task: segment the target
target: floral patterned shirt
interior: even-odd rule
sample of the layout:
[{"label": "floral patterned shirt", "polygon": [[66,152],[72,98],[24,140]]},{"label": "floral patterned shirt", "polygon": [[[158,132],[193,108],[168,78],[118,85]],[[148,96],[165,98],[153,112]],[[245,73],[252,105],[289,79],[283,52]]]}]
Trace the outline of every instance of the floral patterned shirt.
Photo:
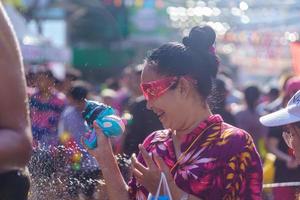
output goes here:
[{"label": "floral patterned shirt", "polygon": [[[212,115],[206,120],[202,122],[190,133],[184,136],[180,144],[181,152],[185,152],[183,159],[177,159],[173,144],[170,130],[162,130],[154,132],[146,138],[143,144],[147,151],[155,153],[162,157],[166,164],[170,169],[177,186],[186,192],[202,199],[216,200],[225,199],[223,200],[236,199],[249,199],[253,200],[262,199],[262,166],[261,161],[251,137],[247,132],[225,123],[220,115]],[[148,192],[133,176],[129,183],[129,192],[131,199],[142,200],[147,200]],[[137,158],[142,164],[146,165],[140,153]]]}]

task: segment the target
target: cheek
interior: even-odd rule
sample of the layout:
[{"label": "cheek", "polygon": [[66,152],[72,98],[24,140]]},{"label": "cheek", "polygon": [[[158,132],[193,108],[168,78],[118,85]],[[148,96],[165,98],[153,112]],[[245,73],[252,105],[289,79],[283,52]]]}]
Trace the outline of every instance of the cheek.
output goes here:
[{"label": "cheek", "polygon": [[300,136],[297,135],[293,137],[292,144],[294,149],[300,149]]}]

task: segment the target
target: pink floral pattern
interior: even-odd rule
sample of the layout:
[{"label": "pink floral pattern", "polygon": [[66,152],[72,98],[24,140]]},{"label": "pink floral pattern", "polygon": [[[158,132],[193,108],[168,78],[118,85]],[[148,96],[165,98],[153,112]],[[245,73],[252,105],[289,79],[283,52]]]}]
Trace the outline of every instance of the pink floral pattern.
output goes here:
[{"label": "pink floral pattern", "polygon": [[[201,134],[200,138],[194,144],[187,153],[183,159],[182,158],[174,168],[174,166],[177,161],[174,149],[170,130],[162,130],[152,133],[143,143],[144,147],[150,152],[157,153],[165,162],[170,169],[175,168],[171,172],[174,178],[176,185],[186,192],[202,199],[216,200],[225,199],[223,200],[240,199],[251,199],[255,200],[262,199],[262,168],[261,161],[250,135],[243,130],[237,128],[225,123],[219,115],[213,115],[205,121],[200,123],[192,132],[186,135],[181,142],[181,152],[185,152],[193,141]],[[147,200],[148,191],[141,185],[137,183],[135,176],[129,181],[131,199],[143,200]],[[145,165],[145,162],[139,153],[138,160]]]}]

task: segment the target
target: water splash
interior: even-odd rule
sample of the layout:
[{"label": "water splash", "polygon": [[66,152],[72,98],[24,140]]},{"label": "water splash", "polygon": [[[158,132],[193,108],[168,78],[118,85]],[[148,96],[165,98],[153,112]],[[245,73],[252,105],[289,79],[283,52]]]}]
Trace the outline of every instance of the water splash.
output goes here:
[{"label": "water splash", "polygon": [[[63,200],[67,200],[76,199],[76,197],[93,192],[93,187],[95,187],[94,198],[97,199],[106,200],[107,197],[104,186],[104,181],[99,170],[91,168],[90,171],[74,170],[72,167],[72,162],[70,158],[74,153],[71,149],[64,146],[50,147],[37,146],[34,150],[33,154],[28,166],[31,180],[31,188],[29,194],[29,200],[54,200],[58,199]],[[130,161],[129,157],[125,155],[117,155],[116,158],[125,180],[128,180],[130,175],[129,171]],[[88,166],[89,161],[85,161],[82,165]]]}]

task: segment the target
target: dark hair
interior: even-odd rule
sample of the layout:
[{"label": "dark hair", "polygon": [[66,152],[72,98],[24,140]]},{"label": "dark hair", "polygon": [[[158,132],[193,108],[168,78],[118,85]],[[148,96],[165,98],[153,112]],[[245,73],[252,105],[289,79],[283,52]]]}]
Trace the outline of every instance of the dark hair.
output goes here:
[{"label": "dark hair", "polygon": [[274,99],[278,97],[280,92],[278,88],[271,88],[268,93],[268,95],[273,97]]},{"label": "dark hair", "polygon": [[226,103],[226,96],[227,90],[225,81],[221,78],[217,78],[214,83],[213,91],[212,92],[215,98],[213,99],[211,99],[213,105],[211,105],[212,110],[215,106],[216,109],[219,109],[225,107]]},{"label": "dark hair", "polygon": [[186,75],[198,81],[197,82],[197,89],[200,95],[206,99],[210,95],[212,88],[214,79],[215,79],[218,71],[219,61],[214,51],[214,47],[213,46],[215,42],[216,36],[215,32],[211,27],[207,26],[202,27],[196,26],[190,31],[189,36],[183,38],[182,43],[168,43],[163,45],[157,49],[154,50],[151,54],[146,60],[147,64],[153,65],[158,73],[163,75],[170,76],[182,76]]},{"label": "dark hair", "polygon": [[47,69],[39,71],[35,74],[38,76],[41,75],[53,80],[55,80],[55,78],[51,70],[50,69]]},{"label": "dark hair", "polygon": [[72,86],[69,92],[69,93],[72,98],[73,99],[77,101],[82,101],[87,97],[89,90],[88,85],[83,82],[79,81],[76,81],[72,83]]},{"label": "dark hair", "polygon": [[256,110],[255,109],[256,104],[259,99],[261,93],[257,86],[251,86],[247,87],[244,91],[245,99],[249,109],[252,111]]}]

